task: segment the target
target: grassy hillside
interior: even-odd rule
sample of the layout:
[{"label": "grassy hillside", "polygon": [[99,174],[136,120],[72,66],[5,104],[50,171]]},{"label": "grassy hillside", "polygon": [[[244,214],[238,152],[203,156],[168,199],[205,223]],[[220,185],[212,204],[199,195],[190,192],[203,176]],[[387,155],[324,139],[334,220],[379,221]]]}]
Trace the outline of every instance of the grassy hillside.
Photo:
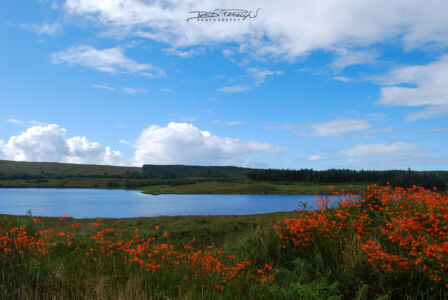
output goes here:
[{"label": "grassy hillside", "polygon": [[230,166],[202,166],[180,165],[151,165],[143,165],[143,173],[151,178],[187,178],[191,177],[212,178],[246,178],[247,174],[255,169],[246,168]]},{"label": "grassy hillside", "polygon": [[137,167],[126,167],[102,165],[76,164],[45,162],[24,162],[0,160],[0,175],[4,174],[9,175],[21,174],[32,175],[48,174],[57,175],[72,175],[76,176],[80,174],[84,176],[101,175],[107,174],[108,176],[113,175],[124,175],[128,173],[141,173],[141,168]]}]

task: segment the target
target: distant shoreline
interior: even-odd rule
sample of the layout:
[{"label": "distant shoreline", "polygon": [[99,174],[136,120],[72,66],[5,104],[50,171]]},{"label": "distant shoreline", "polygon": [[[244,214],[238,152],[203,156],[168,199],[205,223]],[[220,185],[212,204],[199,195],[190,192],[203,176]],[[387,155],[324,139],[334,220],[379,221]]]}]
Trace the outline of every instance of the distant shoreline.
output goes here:
[{"label": "distant shoreline", "polygon": [[[68,179],[60,180],[53,179],[43,183],[33,182],[27,182],[24,180],[0,180],[0,188],[70,188],[79,189],[83,188],[92,189],[121,190],[129,190],[140,191],[146,194],[158,195],[161,194],[208,194],[213,195],[217,194],[232,195],[242,194],[245,195],[261,195],[268,194],[291,195],[331,195],[333,191],[328,188],[328,185],[319,185],[300,182],[287,184],[264,182],[251,181],[241,182],[223,182],[211,181],[179,185],[155,185],[130,188],[121,185],[116,187],[109,187],[103,181],[101,185],[96,182],[102,178],[82,178],[82,180],[76,178],[72,180]],[[338,184],[335,188],[344,188],[356,193],[366,186],[362,184],[353,185],[351,189],[349,188],[349,184]]]}]

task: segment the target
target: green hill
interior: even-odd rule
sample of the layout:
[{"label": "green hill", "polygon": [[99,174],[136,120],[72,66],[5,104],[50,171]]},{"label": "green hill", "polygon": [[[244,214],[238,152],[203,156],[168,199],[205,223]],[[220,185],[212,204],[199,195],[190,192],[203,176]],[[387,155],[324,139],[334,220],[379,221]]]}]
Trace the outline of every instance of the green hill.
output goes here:
[{"label": "green hill", "polygon": [[213,178],[246,178],[247,174],[255,169],[246,168],[230,166],[202,166],[180,165],[151,165],[147,164],[143,166],[143,173],[150,178],[186,178],[190,177]]},{"label": "green hill", "polygon": [[84,176],[94,176],[105,175],[109,176],[124,175],[131,173],[141,173],[142,168],[136,167],[126,167],[103,165],[77,164],[45,162],[25,162],[0,160],[0,175],[16,175],[20,174],[33,175],[39,175],[46,174],[67,176],[68,175],[76,175],[80,174]]}]

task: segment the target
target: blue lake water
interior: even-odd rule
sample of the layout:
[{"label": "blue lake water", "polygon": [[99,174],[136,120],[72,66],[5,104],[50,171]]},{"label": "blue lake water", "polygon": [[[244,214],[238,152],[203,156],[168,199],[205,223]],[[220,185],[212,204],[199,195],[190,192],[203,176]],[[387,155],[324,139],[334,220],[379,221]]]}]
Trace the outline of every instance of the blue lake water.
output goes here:
[{"label": "blue lake water", "polygon": [[312,195],[222,195],[174,194],[154,195],[144,194],[139,191],[90,189],[68,189],[2,188],[0,192],[0,214],[24,215],[30,209],[35,216],[61,216],[65,215],[77,218],[93,218],[98,217],[115,218],[163,216],[190,215],[228,215],[259,214],[263,213],[292,211],[297,209],[301,203],[306,203],[308,208],[314,208],[316,196]]}]

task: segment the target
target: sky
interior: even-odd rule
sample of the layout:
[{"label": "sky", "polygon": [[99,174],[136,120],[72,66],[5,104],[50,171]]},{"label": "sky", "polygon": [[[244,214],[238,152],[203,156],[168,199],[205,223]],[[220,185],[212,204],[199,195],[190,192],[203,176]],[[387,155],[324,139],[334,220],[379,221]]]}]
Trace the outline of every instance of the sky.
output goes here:
[{"label": "sky", "polygon": [[[41,161],[121,165],[164,164],[231,165],[261,168],[314,168],[446,170],[448,165],[448,2],[444,0],[407,1],[391,0],[206,1],[82,0],[0,0],[0,159],[23,161]],[[214,12],[206,15],[197,12]]]}]

